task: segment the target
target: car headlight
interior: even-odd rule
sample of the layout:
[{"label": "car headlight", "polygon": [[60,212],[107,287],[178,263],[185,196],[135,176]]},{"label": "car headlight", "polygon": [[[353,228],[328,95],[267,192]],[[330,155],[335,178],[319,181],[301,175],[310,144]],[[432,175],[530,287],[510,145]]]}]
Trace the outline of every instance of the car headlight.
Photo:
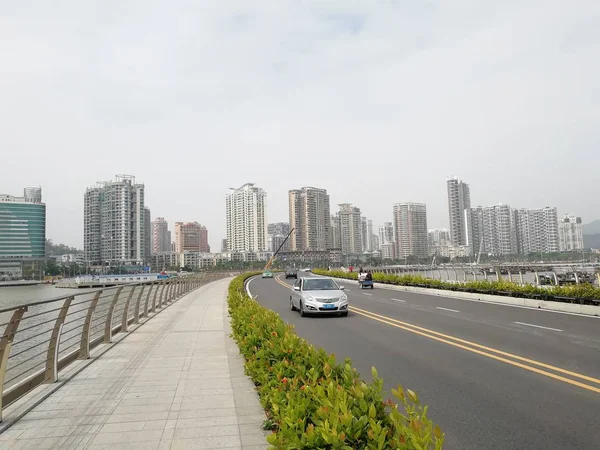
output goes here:
[{"label": "car headlight", "polygon": [[344,296],[340,297],[339,301],[347,301],[348,299],[346,295],[342,295]]},{"label": "car headlight", "polygon": [[308,302],[313,302],[315,301],[314,297],[310,296],[306,295],[308,296],[305,296],[305,300]]}]

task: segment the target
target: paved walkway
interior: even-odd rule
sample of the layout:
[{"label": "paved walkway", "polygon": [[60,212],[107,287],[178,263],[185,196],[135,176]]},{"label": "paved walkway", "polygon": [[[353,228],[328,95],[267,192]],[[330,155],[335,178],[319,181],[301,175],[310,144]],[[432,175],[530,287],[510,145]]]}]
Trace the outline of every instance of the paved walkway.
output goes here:
[{"label": "paved walkway", "polygon": [[0,436],[0,449],[123,450],[243,449],[254,450],[269,448],[261,425],[265,417],[252,383],[243,373],[243,361],[234,342],[228,337],[229,327],[225,297],[229,279],[215,282],[197,290],[168,307],[135,331],[45,400]]}]

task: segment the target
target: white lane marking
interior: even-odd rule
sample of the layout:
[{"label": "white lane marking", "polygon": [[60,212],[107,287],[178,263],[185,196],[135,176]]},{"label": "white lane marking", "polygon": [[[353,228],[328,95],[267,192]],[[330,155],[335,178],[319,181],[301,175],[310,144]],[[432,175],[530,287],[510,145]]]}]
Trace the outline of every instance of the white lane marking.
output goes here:
[{"label": "white lane marking", "polygon": [[246,290],[247,294],[251,299],[252,297],[252,295],[250,291],[250,284],[254,279],[254,277],[253,276],[246,284]]},{"label": "white lane marking", "polygon": [[395,298],[391,298],[392,301],[406,303],[406,300],[399,299]]},{"label": "white lane marking", "polygon": [[437,309],[453,312],[459,313],[460,311],[452,309],[441,307],[436,307],[436,309]]},{"label": "white lane marking", "polygon": [[258,295],[254,296],[251,294],[250,287],[250,283],[257,277],[252,277],[246,284],[246,290],[247,294],[251,299],[256,300],[258,297]]},{"label": "white lane marking", "polygon": [[561,332],[564,330],[559,329],[542,326],[538,325],[520,322],[514,322],[512,323],[517,324],[527,326],[544,329],[554,331]]},{"label": "white lane marking", "polygon": [[372,296],[374,294],[364,293],[363,294],[363,295],[370,296]]}]

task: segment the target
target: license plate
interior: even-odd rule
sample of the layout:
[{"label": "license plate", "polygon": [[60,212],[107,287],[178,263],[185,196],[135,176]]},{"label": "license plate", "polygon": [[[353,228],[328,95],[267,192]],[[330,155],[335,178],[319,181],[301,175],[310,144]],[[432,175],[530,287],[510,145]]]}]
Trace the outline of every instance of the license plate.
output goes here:
[{"label": "license plate", "polygon": [[335,307],[335,305],[333,304],[324,304],[323,307],[325,309],[334,309]]}]

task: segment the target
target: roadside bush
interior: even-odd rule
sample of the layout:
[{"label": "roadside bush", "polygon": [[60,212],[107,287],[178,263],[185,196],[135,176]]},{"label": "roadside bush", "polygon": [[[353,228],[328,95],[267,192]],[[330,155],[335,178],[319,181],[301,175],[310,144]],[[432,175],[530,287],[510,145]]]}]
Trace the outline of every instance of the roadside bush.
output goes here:
[{"label": "roadside bush", "polygon": [[[374,272],[373,277],[374,281],[386,284],[409,286],[415,286],[438,289],[461,290],[486,294],[507,295],[530,298],[531,297],[539,298],[544,300],[563,301],[597,305],[593,300],[600,300],[600,288],[587,284],[541,287],[530,285],[522,285],[502,280],[498,281],[489,281],[485,280],[462,282],[449,282],[411,275],[397,275]],[[357,274],[348,272],[313,269],[315,274],[345,279],[357,279]]]},{"label": "roadside bush", "polygon": [[233,336],[246,360],[246,371],[255,383],[273,432],[267,440],[275,449],[367,449],[371,450],[396,449],[442,449],[444,434],[427,416],[427,407],[423,407],[415,393],[400,386],[393,391],[398,403],[382,399],[383,381],[379,378],[376,369],[372,369],[373,382],[364,382],[348,360],[339,365],[334,356],[314,347],[301,338],[275,313],[248,297],[244,289],[244,280],[256,274],[243,274],[234,279],[229,286],[228,302]]}]

